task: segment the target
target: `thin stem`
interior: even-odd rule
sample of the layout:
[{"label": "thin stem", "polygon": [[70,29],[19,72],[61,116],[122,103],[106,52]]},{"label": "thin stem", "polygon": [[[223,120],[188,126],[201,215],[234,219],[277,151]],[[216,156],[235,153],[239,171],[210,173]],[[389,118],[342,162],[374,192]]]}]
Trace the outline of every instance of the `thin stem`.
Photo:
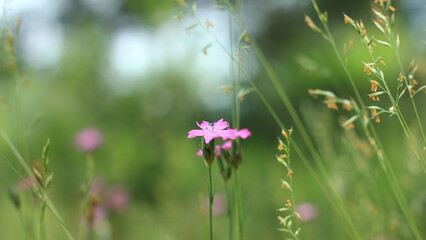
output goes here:
[{"label": "thin stem", "polygon": [[[73,236],[69,228],[65,223],[60,215],[54,206],[46,192],[41,187],[37,189],[40,193],[41,194],[37,194],[35,191],[37,197],[38,196],[40,200],[45,200],[47,209],[56,217],[68,238],[72,240],[76,240],[77,238]],[[17,149],[4,130],[0,127],[0,135],[14,154],[18,162],[24,170],[27,175],[33,180],[31,181],[37,182],[35,175],[33,173],[27,163]],[[33,191],[34,193],[34,188]]]},{"label": "thin stem", "polygon": [[208,166],[209,185],[208,184],[209,198],[209,226],[210,240],[213,240],[213,214],[212,216],[213,210],[213,206],[214,196],[212,182],[212,171],[211,166]]},{"label": "thin stem", "polygon": [[[342,200],[331,182],[325,167],[321,161],[318,153],[313,146],[312,142],[309,138],[305,131],[298,129],[303,132],[302,136],[308,147],[309,150],[313,156],[316,164],[323,179],[323,180],[317,175],[317,171],[312,168],[311,164],[303,154],[299,147],[295,148],[299,156],[303,156],[303,161],[306,167],[311,170],[310,173],[315,176],[315,177],[320,184],[326,182],[331,191],[333,199],[329,198],[330,191],[323,188],[324,192],[331,204],[333,209],[342,217],[343,221],[342,223],[345,229],[350,234],[349,236],[353,239],[361,239],[361,238],[352,221]],[[244,70],[241,66],[239,70],[244,77],[245,77],[252,87],[258,94],[262,102],[271,114],[274,119],[281,128],[286,129],[284,125],[263,94],[259,90],[253,81]],[[290,104],[291,111],[293,120],[298,122],[297,127],[303,129],[303,124],[302,124],[284,91],[280,86],[278,81],[271,67],[264,57],[263,58],[264,68],[268,68],[267,72],[270,78],[274,79],[280,89],[281,96],[287,99],[284,103]],[[210,34],[215,41],[229,57],[233,59],[232,54],[225,47],[210,30],[203,26],[203,25],[194,13],[194,17],[203,30]],[[256,53],[261,53],[260,47]],[[251,38],[252,44],[255,40]],[[242,22],[238,21],[242,27]],[[299,121],[295,120],[294,115]],[[234,59],[235,63],[237,60]]]},{"label": "thin stem", "polygon": [[233,215],[232,213],[233,199],[231,199],[232,195],[231,197],[232,192],[229,186],[226,183],[225,187],[225,191],[227,200],[227,210],[229,229],[229,240],[233,240],[234,229],[233,228]]},{"label": "thin stem", "polygon": [[[368,136],[372,135],[377,143],[377,147],[371,144],[377,155],[380,163],[394,194],[401,209],[413,233],[418,240],[422,239],[414,218],[411,213],[407,203],[404,195],[399,185],[399,183],[395,175],[387,155],[383,152],[383,148],[380,140],[375,130],[374,126],[368,123],[368,127],[363,127],[364,132]],[[365,110],[365,105],[357,88],[354,82],[351,74],[337,49],[333,36],[330,31],[327,24],[321,21],[326,32],[329,40],[333,48],[342,68],[343,68],[350,82],[358,100],[361,105],[361,111],[364,112]],[[361,113],[361,117],[366,114]]]},{"label": "thin stem", "polygon": [[244,234],[243,213],[242,203],[240,187],[239,186],[239,176],[238,171],[235,171],[235,176],[236,194],[236,201],[237,211],[238,225],[239,235],[238,239],[241,240],[245,238],[243,238]]}]

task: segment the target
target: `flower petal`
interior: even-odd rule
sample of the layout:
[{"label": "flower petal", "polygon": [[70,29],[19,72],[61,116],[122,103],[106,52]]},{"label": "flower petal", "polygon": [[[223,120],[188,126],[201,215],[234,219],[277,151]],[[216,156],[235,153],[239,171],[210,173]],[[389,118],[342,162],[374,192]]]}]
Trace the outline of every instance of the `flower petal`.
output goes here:
[{"label": "flower petal", "polygon": [[212,125],[208,122],[206,121],[204,121],[200,124],[197,122],[196,122],[198,126],[202,129],[205,129],[211,126]]},{"label": "flower petal", "polygon": [[213,129],[214,131],[221,130],[222,130],[229,127],[229,123],[225,121],[222,119],[220,119],[220,120],[215,123],[214,122]]},{"label": "flower petal", "polygon": [[188,132],[188,138],[193,138],[199,136],[204,136],[207,132],[204,130],[197,130],[195,129]]},{"label": "flower petal", "polygon": [[205,143],[207,144],[213,139],[218,137],[214,134],[210,132],[208,132],[204,135]]},{"label": "flower petal", "polygon": [[223,140],[234,139],[236,138],[236,130],[234,129],[229,129],[225,130],[220,130],[215,132],[220,138],[221,136]]},{"label": "flower petal", "polygon": [[242,129],[240,130],[235,133],[236,137],[240,137],[244,139],[249,138],[247,137],[251,136],[252,133],[247,129]]}]

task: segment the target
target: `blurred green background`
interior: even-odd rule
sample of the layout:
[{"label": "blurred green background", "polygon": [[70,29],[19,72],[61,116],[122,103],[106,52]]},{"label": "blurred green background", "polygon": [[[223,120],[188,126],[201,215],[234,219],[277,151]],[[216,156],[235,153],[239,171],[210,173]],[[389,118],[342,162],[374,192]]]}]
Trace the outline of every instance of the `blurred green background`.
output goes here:
[{"label": "blurred green background", "polygon": [[[9,28],[14,34],[20,76],[18,80],[7,71],[6,64],[10,59],[5,50],[1,51],[0,88],[0,122],[28,162],[40,160],[42,149],[47,139],[51,139],[50,162],[55,177],[48,192],[73,231],[77,232],[80,222],[81,187],[87,171],[86,154],[75,151],[74,136],[85,127],[95,126],[102,132],[105,141],[93,154],[96,166],[95,175],[110,185],[120,184],[131,194],[127,211],[108,216],[113,239],[207,239],[208,217],[200,211],[207,193],[207,170],[202,160],[195,155],[199,141],[187,138],[187,132],[196,127],[195,121],[231,120],[231,98],[218,90],[220,86],[229,85],[229,59],[217,45],[212,45],[205,57],[200,50],[214,40],[204,32],[194,27],[189,35],[184,30],[196,21],[188,15],[178,22],[174,18],[181,10],[175,2],[168,0],[37,0],[2,0],[1,28]],[[309,96],[308,89],[328,89],[347,99],[354,96],[331,48],[320,36],[312,32],[304,23],[304,14],[315,17],[310,1],[293,0],[265,1],[245,0],[242,14],[243,18],[270,62],[308,128],[326,162],[332,180],[346,200],[355,220],[367,239],[400,239],[406,237],[408,229],[391,196],[380,168],[369,154],[352,148],[356,141],[362,146],[362,136],[357,137],[354,132],[345,132],[339,127],[342,117],[350,117],[346,112],[329,110],[318,100]],[[250,129],[254,135],[243,142],[244,158],[240,173],[245,221],[246,239],[285,239],[285,235],[278,231],[277,210],[289,196],[280,187],[280,180],[286,173],[275,160],[277,137],[281,131],[255,94],[249,94],[242,103],[241,127]],[[330,25],[340,47],[351,39],[355,43],[349,59],[350,68],[366,101],[370,86],[360,61],[369,59],[353,29],[343,23],[342,11],[355,19],[363,19],[368,29],[378,34],[371,26],[371,1],[321,0],[320,7],[329,12]],[[403,187],[420,223],[424,220],[426,197],[422,183],[425,179],[420,172],[395,118],[382,117],[379,132],[393,160]],[[317,219],[302,223],[303,239],[346,239],[345,234],[321,189],[295,156],[294,160],[296,201],[315,204],[319,212]],[[403,61],[406,66],[414,57],[420,66],[425,66],[425,29],[420,23],[425,21],[425,3],[413,1],[396,2],[398,27],[401,35]],[[33,239],[25,234],[22,220],[7,195],[7,186],[15,186],[19,178],[8,165],[7,160],[16,166],[14,156],[2,141],[1,154],[4,159],[0,164],[0,239]],[[267,76],[250,51],[243,64],[286,124],[293,124]],[[197,1],[198,16],[202,21],[209,20],[215,25],[212,30],[225,46],[229,46],[228,14],[209,1]],[[382,47],[377,50],[388,65],[385,69],[391,80],[397,76],[397,64],[391,52]],[[51,214],[46,215],[48,239],[65,239],[65,235]],[[225,214],[214,217],[217,239],[227,239],[227,220]],[[426,69],[419,67],[418,79],[425,84]],[[38,205],[25,193],[20,196],[30,205]],[[223,192],[223,183],[217,174],[217,192]],[[418,95],[419,106],[426,101],[425,95]],[[235,27],[232,38],[237,39],[241,32]],[[425,107],[420,107],[420,115],[425,119]],[[16,29],[17,18],[23,21]],[[2,45],[6,41],[2,33]],[[407,103],[407,114],[411,114]]]}]

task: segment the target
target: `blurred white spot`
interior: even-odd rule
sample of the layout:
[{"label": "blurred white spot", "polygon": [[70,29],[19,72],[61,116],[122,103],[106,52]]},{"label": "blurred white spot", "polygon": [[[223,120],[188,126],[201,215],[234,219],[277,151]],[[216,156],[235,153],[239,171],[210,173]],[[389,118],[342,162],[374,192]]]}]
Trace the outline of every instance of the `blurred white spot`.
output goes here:
[{"label": "blurred white spot", "polygon": [[46,68],[51,67],[57,63],[60,59],[63,47],[63,32],[61,26],[57,23],[46,21],[32,21],[31,23],[25,22],[22,27],[21,33],[19,37],[20,54],[22,57],[23,61],[33,68]]},{"label": "blurred white spot", "polygon": [[152,42],[152,35],[141,29],[133,28],[126,28],[119,30],[113,38],[110,54],[110,60],[114,73],[125,79],[131,79],[140,76],[149,69],[152,50],[149,43]]},{"label": "blurred white spot", "polygon": [[34,68],[42,68],[51,67],[57,63],[61,56],[63,44],[63,33],[61,24],[58,20],[62,13],[65,9],[67,4],[66,0],[0,0],[1,16],[2,22],[9,25],[9,27],[14,28],[14,25],[18,18],[22,20],[22,26],[19,33],[19,53],[25,63]]}]

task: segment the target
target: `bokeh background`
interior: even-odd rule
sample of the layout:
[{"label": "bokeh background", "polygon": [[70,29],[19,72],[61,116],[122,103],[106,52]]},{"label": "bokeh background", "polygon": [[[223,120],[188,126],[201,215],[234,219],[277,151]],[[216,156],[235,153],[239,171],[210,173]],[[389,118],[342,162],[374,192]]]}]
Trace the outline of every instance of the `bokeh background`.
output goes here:
[{"label": "bokeh background", "polygon": [[[0,0],[1,27],[10,29],[14,36],[20,76],[18,81],[3,67],[8,55],[2,50],[0,76],[0,122],[29,163],[40,159],[46,139],[51,138],[50,162],[54,178],[49,193],[72,230],[77,231],[80,223],[81,184],[85,181],[87,153],[79,152],[75,146],[75,135],[87,127],[97,127],[104,138],[101,146],[92,153],[96,166],[95,175],[107,185],[118,186],[130,196],[124,212],[108,214],[107,221],[113,239],[205,239],[208,231],[207,216],[202,210],[207,192],[207,170],[202,160],[195,155],[199,141],[187,138],[187,132],[196,127],[195,121],[231,120],[231,98],[220,91],[219,86],[229,85],[229,57],[214,43],[205,57],[201,49],[214,40],[210,36],[196,27],[188,33],[184,29],[196,22],[188,15],[179,22],[174,18],[182,9],[172,0]],[[393,207],[392,199],[386,204],[386,185],[379,167],[361,154],[349,149],[355,136],[349,136],[338,125],[347,113],[328,110],[320,101],[309,96],[308,89],[327,89],[349,99],[353,94],[330,46],[318,35],[312,32],[304,23],[304,14],[315,16],[309,0],[245,0],[242,17],[272,65],[315,140],[320,151],[326,158],[333,181],[354,208],[367,209],[354,217],[368,234],[366,239],[373,239],[381,233],[392,231],[389,223],[398,223],[398,210],[372,215],[369,206],[374,200],[357,196],[383,196],[378,201]],[[276,138],[281,131],[254,93],[242,100],[241,127],[250,129],[254,135],[243,142],[244,158],[240,173],[247,239],[284,239],[283,233],[278,232],[277,209],[285,202],[287,194],[280,187],[280,179],[286,174],[276,161]],[[351,39],[354,43],[349,64],[362,93],[366,96],[370,87],[360,62],[368,57],[352,28],[343,24],[342,11],[355,19],[363,19],[368,29],[372,29],[370,1],[321,0],[319,5],[329,13],[331,27],[340,48]],[[315,219],[303,223],[302,236],[307,239],[345,239],[342,227],[334,216],[323,192],[296,157],[294,161],[296,201],[314,204],[319,214]],[[396,118],[383,117],[379,130],[387,147],[401,172],[402,184],[410,198],[418,201],[412,207],[422,216],[425,194],[419,191],[419,179],[424,180],[404,140]],[[420,66],[425,64],[426,18],[426,4],[421,0],[396,1],[398,28],[401,34],[404,66],[415,58]],[[6,188],[17,184],[20,178],[12,171],[7,162],[16,165],[12,154],[2,141],[0,169],[0,239],[29,239],[20,216],[8,197]],[[282,120],[291,127],[292,122],[269,80],[252,52],[245,55],[243,65],[271,102]],[[214,24],[212,31],[227,48],[230,44],[229,15],[209,1],[197,2],[197,15],[202,21],[209,20]],[[65,239],[65,235],[51,214],[46,214],[48,239]],[[226,213],[215,217],[216,239],[225,239],[227,232]],[[381,49],[389,76],[397,76],[396,63],[391,52]],[[383,186],[381,193],[367,193],[370,185]],[[28,194],[20,193],[28,205],[38,205]],[[423,95],[418,98],[422,117],[426,114],[423,106],[426,99]],[[418,77],[421,83],[426,74],[425,67],[419,69]],[[217,192],[224,192],[221,180],[217,175]],[[231,37],[237,39],[241,32],[236,26]],[[33,216],[29,206],[26,215]],[[365,170],[362,175],[353,169]],[[408,230],[401,226],[402,235]],[[19,18],[20,28],[15,27]],[[374,218],[379,219],[374,226]]]}]

